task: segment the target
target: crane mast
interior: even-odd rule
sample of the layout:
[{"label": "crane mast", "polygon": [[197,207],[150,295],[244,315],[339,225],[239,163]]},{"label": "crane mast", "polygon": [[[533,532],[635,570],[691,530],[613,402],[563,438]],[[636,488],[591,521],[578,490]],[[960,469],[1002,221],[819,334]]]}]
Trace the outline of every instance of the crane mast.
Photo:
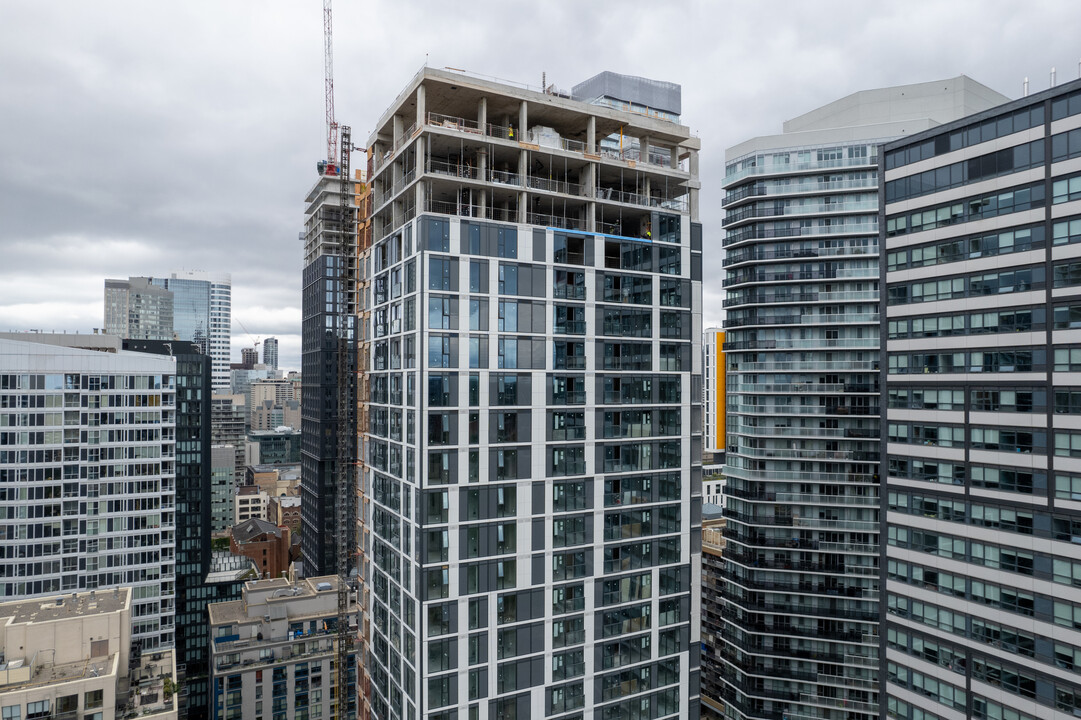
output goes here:
[{"label": "crane mast", "polygon": [[351,704],[348,695],[348,662],[354,647],[355,639],[350,623],[350,607],[352,558],[355,554],[357,445],[356,378],[356,334],[357,248],[352,193],[349,189],[350,155],[352,148],[350,127],[342,126],[339,164],[341,236],[338,271],[335,277],[335,314],[337,382],[337,457],[335,465],[335,499],[336,521],[334,529],[337,570],[337,673],[338,717],[343,719],[356,717],[348,711]]},{"label": "crane mast", "polygon": [[[338,127],[334,109],[332,20],[331,0],[323,0],[325,95],[327,150],[325,163],[319,163],[320,174],[339,177],[339,223],[338,260],[333,278],[334,287],[333,302],[336,366],[336,461],[334,465],[335,508],[334,527],[328,529],[334,536],[337,581],[336,654],[336,717],[340,720],[355,720],[357,699],[349,694],[349,660],[354,651],[355,639],[350,621],[351,573],[355,550],[357,446],[356,347],[355,325],[357,280],[357,248],[354,210],[350,185],[351,130],[348,126]],[[342,135],[339,155],[339,129]]]},{"label": "crane mast", "polygon": [[339,126],[335,119],[334,102],[333,73],[332,24],[332,0],[323,0],[324,31],[325,91],[325,103],[327,138],[327,150],[326,161],[328,174],[336,174],[334,164],[338,154],[338,142]]}]

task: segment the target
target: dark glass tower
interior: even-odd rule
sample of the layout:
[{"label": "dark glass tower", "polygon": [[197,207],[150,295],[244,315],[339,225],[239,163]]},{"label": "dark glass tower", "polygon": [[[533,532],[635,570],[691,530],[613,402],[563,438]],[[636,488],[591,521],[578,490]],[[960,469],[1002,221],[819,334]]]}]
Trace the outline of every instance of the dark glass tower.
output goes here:
[{"label": "dark glass tower", "polygon": [[[334,470],[337,453],[337,343],[334,332],[334,303],[336,280],[343,268],[339,241],[341,230],[340,182],[336,176],[322,176],[308,195],[302,297],[302,370],[303,384],[301,470],[302,521],[301,543],[305,577],[336,573],[336,559],[333,529],[335,505]],[[355,366],[355,352],[349,363]]]},{"label": "dark glass tower", "polygon": [[194,720],[207,717],[208,693],[207,603],[239,598],[242,582],[206,583],[211,570],[210,515],[210,481],[212,360],[195,343],[178,341],[124,340],[124,350],[172,356],[176,359],[176,522],[175,545],[176,573],[175,646],[178,669],[183,679],[180,706],[183,716]]}]

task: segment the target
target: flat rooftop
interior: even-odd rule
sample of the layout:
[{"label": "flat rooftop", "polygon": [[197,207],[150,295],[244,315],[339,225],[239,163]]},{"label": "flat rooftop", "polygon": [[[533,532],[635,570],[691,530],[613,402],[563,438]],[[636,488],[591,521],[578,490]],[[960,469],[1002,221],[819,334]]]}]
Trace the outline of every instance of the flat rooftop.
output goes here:
[{"label": "flat rooftop", "polygon": [[[245,584],[242,600],[208,604],[209,619],[210,625],[258,622],[263,620],[263,611],[250,616],[247,608],[281,604],[287,605],[294,600],[311,598],[321,595],[336,598],[337,576],[325,576],[300,580],[294,584],[285,578],[277,578],[250,581]],[[288,618],[327,615],[327,610],[294,615],[287,614]],[[324,583],[330,585],[330,589],[316,590]],[[355,609],[355,600],[350,596],[350,607]],[[337,609],[335,601],[333,612]]]},{"label": "flat rooftop", "polygon": [[0,619],[11,618],[11,623],[36,623],[118,612],[127,606],[130,589],[107,590],[72,595],[17,601],[0,604]]},{"label": "flat rooftop", "polygon": [[10,658],[7,663],[0,665],[0,687],[5,693],[15,689],[68,682],[81,679],[114,677],[112,683],[116,682],[118,655],[114,653],[106,656],[60,664],[54,664],[47,662],[32,662],[28,666],[25,659]]}]

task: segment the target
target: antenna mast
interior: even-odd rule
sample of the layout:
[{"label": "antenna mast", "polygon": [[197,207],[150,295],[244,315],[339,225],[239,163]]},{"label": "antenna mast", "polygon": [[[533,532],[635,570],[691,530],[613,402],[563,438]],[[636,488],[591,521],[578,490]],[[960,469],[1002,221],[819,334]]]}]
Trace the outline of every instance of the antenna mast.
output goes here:
[{"label": "antenna mast", "polygon": [[323,0],[324,33],[325,49],[325,102],[327,137],[327,153],[326,158],[328,174],[337,174],[336,167],[338,156],[338,134],[339,126],[335,119],[334,102],[333,75],[332,28],[332,0]]}]

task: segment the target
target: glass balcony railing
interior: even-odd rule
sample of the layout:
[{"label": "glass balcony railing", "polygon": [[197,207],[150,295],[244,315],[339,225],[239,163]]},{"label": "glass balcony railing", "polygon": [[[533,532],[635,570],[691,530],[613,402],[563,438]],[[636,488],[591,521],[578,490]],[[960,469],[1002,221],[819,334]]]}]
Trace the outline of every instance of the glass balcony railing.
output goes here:
[{"label": "glass balcony railing", "polygon": [[745,177],[756,175],[774,174],[810,171],[821,169],[855,167],[877,167],[877,156],[870,157],[829,159],[809,161],[800,163],[768,163],[744,168],[727,175],[722,183],[727,186]]}]

